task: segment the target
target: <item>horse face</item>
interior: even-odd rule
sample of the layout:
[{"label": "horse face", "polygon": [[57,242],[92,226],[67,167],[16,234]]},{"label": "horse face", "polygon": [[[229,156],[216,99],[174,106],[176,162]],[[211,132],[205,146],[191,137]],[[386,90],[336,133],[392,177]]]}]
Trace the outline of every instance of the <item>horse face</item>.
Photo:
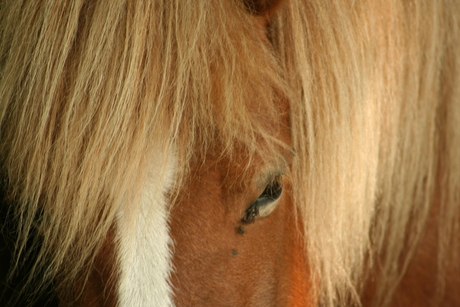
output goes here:
[{"label": "horse face", "polygon": [[[174,244],[172,261],[173,271],[171,280],[174,291],[175,303],[179,306],[308,306],[308,292],[306,263],[293,204],[290,194],[289,169],[295,153],[280,147],[279,156],[273,158],[259,157],[252,160],[247,170],[242,173],[241,169],[246,165],[244,149],[229,158],[222,158],[220,152],[224,149],[216,147],[207,153],[205,158],[206,164],[197,163],[191,167],[191,177],[181,192],[177,202],[173,204],[170,219],[170,233]],[[266,38],[267,14],[279,5],[279,1],[248,1],[244,4],[254,15],[254,22],[261,27],[263,39],[269,44]],[[282,143],[290,145],[288,102],[280,99],[278,123],[267,123],[282,128],[271,132]],[[264,109],[259,107],[257,113]]]},{"label": "horse face", "polygon": [[[218,153],[209,153],[205,167],[198,164],[192,167],[192,176],[172,210],[170,220],[171,235],[174,242],[173,267],[172,282],[177,306],[289,306],[295,302],[305,307],[307,292],[305,263],[292,201],[289,195],[289,161],[294,157],[290,151],[283,153],[279,161],[257,159],[251,163],[250,169],[241,175],[241,167],[245,156],[228,159],[219,159]],[[283,130],[276,135],[280,141],[289,144],[289,131],[286,115],[279,118],[284,121]]]},{"label": "horse face", "polygon": [[[286,146],[280,146],[278,153],[271,153],[266,156],[254,156],[248,163],[245,149],[235,150],[231,156],[222,156],[223,149],[217,145],[206,151],[204,163],[198,162],[190,166],[190,176],[182,186],[174,203],[168,203],[167,195],[174,179],[174,158],[169,157],[160,149],[148,165],[149,169],[140,186],[136,204],[127,203],[116,211],[113,224],[106,235],[103,244],[87,267],[73,279],[71,286],[63,283],[56,290],[60,305],[81,306],[227,306],[306,306],[309,286],[303,247],[293,204],[290,195],[290,162],[294,157],[290,149],[289,108],[287,100],[279,98],[279,116],[272,122],[263,122],[269,117],[272,121],[274,116],[263,114],[265,101],[250,101],[255,118],[260,118],[260,124],[273,129],[264,129]],[[267,33],[268,16],[279,6],[281,1],[251,1],[243,3],[254,22],[256,32],[265,48],[270,48]],[[268,52],[262,53],[256,56],[264,57]],[[60,275],[55,282],[61,284]]]}]

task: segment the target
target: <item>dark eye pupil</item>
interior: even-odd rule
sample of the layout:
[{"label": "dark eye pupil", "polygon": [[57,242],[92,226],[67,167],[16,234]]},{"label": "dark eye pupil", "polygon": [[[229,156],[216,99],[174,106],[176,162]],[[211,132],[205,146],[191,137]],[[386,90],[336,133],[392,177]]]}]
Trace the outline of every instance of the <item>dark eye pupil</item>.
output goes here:
[{"label": "dark eye pupil", "polygon": [[266,198],[270,198],[271,200],[275,200],[279,198],[282,192],[282,188],[281,184],[277,181],[270,183],[265,189],[261,196],[260,195],[259,199],[266,197]]},{"label": "dark eye pupil", "polygon": [[276,200],[280,197],[282,192],[282,186],[278,181],[274,181],[268,185],[263,192],[256,201],[249,206],[246,210],[242,222],[247,223],[252,223],[259,213],[259,208],[272,202]]}]

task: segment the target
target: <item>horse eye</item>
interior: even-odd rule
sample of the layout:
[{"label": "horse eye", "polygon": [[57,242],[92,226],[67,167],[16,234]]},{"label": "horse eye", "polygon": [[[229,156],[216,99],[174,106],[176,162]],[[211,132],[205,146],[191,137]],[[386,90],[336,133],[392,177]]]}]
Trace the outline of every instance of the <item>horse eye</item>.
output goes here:
[{"label": "horse eye", "polygon": [[275,206],[268,206],[275,202],[282,194],[282,186],[278,176],[269,184],[268,184],[263,192],[255,202],[253,203],[246,209],[242,222],[247,223],[252,223],[259,214],[265,216],[272,212]]}]

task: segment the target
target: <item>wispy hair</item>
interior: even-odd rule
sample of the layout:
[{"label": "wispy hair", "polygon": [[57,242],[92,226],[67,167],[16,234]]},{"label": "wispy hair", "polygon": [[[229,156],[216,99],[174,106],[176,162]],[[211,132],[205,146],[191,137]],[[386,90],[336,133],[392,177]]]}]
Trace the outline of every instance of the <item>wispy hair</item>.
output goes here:
[{"label": "wispy hair", "polygon": [[449,248],[459,230],[460,156],[459,1],[394,1],[290,0],[271,16],[269,29],[270,45],[263,39],[251,16],[235,1],[132,1],[126,0],[98,1],[4,0],[0,5],[0,161],[15,218],[18,222],[16,259],[26,256],[25,246],[31,236],[40,236],[38,256],[31,274],[42,272],[44,285],[57,277],[68,286],[92,259],[115,220],[117,212],[135,199],[154,149],[175,147],[178,152],[178,172],[175,190],[179,190],[198,149],[202,153],[217,143],[224,148],[223,155],[231,155],[235,143],[244,144],[250,154],[264,155],[264,151],[278,148],[257,114],[257,108],[264,108],[270,116],[276,116],[278,100],[283,97],[289,100],[292,143],[297,155],[292,167],[294,200],[304,227],[306,250],[316,294],[323,305],[359,305],[359,293],[365,273],[375,255],[379,255],[380,271],[376,302],[384,305],[407,266],[425,228],[432,206],[439,206],[439,260],[440,281],[452,256]]}]

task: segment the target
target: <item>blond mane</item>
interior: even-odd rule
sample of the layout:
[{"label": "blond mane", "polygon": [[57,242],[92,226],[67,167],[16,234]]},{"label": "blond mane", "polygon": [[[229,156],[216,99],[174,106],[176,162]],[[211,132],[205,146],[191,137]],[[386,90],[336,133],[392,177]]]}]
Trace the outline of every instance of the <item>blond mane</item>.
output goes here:
[{"label": "blond mane", "polygon": [[[250,15],[235,1],[128,1],[61,1],[7,0],[0,3],[0,103],[1,167],[16,218],[19,222],[16,256],[24,256],[27,239],[36,232],[41,236],[39,255],[32,273],[46,272],[43,285],[58,277],[64,285],[71,283],[91,260],[114,221],[118,211],[134,198],[145,175],[145,166],[153,148],[175,146],[179,155],[179,178],[186,178],[191,159],[217,142],[226,148],[223,154],[232,154],[233,144],[244,143],[250,154],[264,154],[255,140],[262,138],[275,149],[276,145],[263,127],[254,124],[254,101],[263,101],[274,117],[278,97],[286,97],[290,101],[292,145],[298,153],[292,168],[295,204],[303,221],[307,253],[317,294],[324,305],[359,305],[359,296],[367,268],[373,265],[374,255],[379,255],[379,280],[376,304],[384,305],[401,277],[417,245],[433,206],[439,206],[439,231],[443,238],[439,245],[439,280],[453,256],[449,251],[459,230],[460,212],[460,56],[460,4],[455,1],[411,1],[401,0],[355,1],[289,0],[273,15],[270,26],[271,48],[266,48]],[[184,181],[177,180],[176,192]]]}]

